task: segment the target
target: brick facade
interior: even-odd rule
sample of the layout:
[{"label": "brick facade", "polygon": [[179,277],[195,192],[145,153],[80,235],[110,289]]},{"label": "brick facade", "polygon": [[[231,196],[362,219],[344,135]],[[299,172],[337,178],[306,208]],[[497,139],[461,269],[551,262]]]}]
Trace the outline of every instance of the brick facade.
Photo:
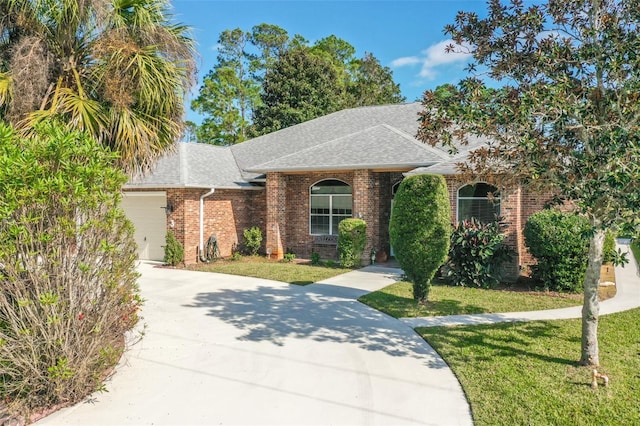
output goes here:
[{"label": "brick facade", "polygon": [[[318,182],[328,179],[341,180],[352,187],[353,215],[367,222],[367,243],[362,260],[363,264],[369,264],[372,249],[379,253],[390,254],[388,226],[391,213],[392,187],[403,179],[402,172],[379,172],[367,170],[315,172],[300,174],[268,173],[265,188],[261,190],[231,190],[219,189],[204,199],[204,244],[211,235],[217,236],[221,257],[230,256],[235,245],[242,242],[244,229],[254,226],[260,227],[264,234],[263,252],[269,252],[272,258],[281,259],[286,252],[290,251],[300,258],[310,258],[315,251],[324,259],[337,259],[336,242],[315,238],[310,233],[310,187]],[[535,262],[526,249],[522,231],[527,219],[534,213],[542,209],[551,197],[550,194],[539,194],[519,188],[501,190],[501,212],[506,224],[506,242],[517,251],[514,260],[507,268],[507,276],[516,277],[522,268]],[[195,263],[199,261],[199,219],[200,197],[207,193],[207,189],[166,189],[167,203],[174,209],[167,218],[167,226],[183,244],[185,249],[185,263]],[[453,223],[457,221],[457,195],[459,188],[465,185],[453,176],[446,176]]]}]

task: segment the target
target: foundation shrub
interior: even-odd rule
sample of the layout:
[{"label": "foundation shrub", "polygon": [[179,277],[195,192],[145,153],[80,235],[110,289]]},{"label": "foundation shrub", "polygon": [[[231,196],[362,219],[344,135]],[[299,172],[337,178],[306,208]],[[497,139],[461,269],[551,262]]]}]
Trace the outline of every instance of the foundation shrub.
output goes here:
[{"label": "foundation shrub", "polygon": [[244,230],[243,234],[244,236],[244,245],[248,254],[253,256],[257,254],[260,248],[262,243],[263,237],[262,233],[259,227],[255,226]]},{"label": "foundation shrub", "polygon": [[28,417],[34,409],[79,401],[90,392],[101,388],[106,373],[117,361],[124,347],[124,335],[138,322],[137,311],[140,304],[135,267],[136,253],[132,226],[119,207],[120,191],[127,178],[115,165],[116,157],[90,138],[80,133],[66,131],[54,124],[37,127],[30,137],[19,136],[8,126],[0,123],[0,293],[0,396],[12,414]]},{"label": "foundation shrub", "polygon": [[430,175],[426,174],[408,177],[402,181],[395,196],[389,230],[391,243],[394,248],[395,256],[405,273],[408,280],[412,282],[414,299],[420,302],[427,302],[431,282],[436,272],[446,259],[450,244],[451,228],[450,220],[451,216],[448,192],[444,178],[439,175]]},{"label": "foundation shrub", "polygon": [[165,238],[164,257],[164,262],[174,267],[184,261],[184,249],[181,243],[176,239],[174,234],[172,231],[168,231]]},{"label": "foundation shrub", "polygon": [[361,266],[361,257],[366,245],[366,223],[364,220],[355,218],[348,218],[341,221],[338,225],[338,239],[337,248],[341,266],[347,268],[357,267]]},{"label": "foundation shrub", "polygon": [[586,270],[590,237],[592,229],[587,219],[579,215],[548,209],[533,214],[528,220],[524,229],[525,242],[530,252],[537,259],[537,264],[531,267],[532,277],[540,288],[547,290],[565,292],[578,292],[582,291],[584,277]]},{"label": "foundation shrub", "polygon": [[502,231],[504,227],[500,221],[483,223],[474,218],[459,222],[452,234],[448,259],[444,267],[445,276],[450,284],[470,287],[493,288],[502,281],[503,264],[511,259],[512,253],[508,246],[504,243],[505,235]]}]

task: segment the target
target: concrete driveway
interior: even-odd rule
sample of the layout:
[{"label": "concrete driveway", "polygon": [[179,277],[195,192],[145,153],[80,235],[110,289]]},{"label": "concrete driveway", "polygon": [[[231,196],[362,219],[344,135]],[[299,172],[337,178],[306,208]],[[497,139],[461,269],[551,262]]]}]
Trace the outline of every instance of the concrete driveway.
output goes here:
[{"label": "concrete driveway", "polygon": [[95,394],[82,403],[55,413],[36,424],[41,425],[158,425],[226,424],[322,425],[394,425],[399,424],[468,425],[472,423],[469,407],[457,380],[442,359],[407,325],[358,303],[355,298],[375,287],[381,287],[394,281],[386,270],[357,271],[304,288],[267,280],[157,268],[150,264],[142,264],[140,286],[146,302],[143,312],[146,336],[126,353],[115,375],[107,384],[108,392]]}]

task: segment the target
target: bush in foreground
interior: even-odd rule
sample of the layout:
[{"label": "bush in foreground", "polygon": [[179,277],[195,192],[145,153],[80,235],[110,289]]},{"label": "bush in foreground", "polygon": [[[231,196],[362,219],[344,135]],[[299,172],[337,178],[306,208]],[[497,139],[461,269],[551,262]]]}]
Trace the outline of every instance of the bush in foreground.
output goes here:
[{"label": "bush in foreground", "polygon": [[120,189],[127,179],[122,172],[112,166],[117,158],[84,134],[65,131],[55,125],[40,126],[31,137],[20,137],[7,126],[0,123],[0,223],[0,395],[14,415],[27,415],[36,408],[76,402],[101,386],[106,373],[118,360],[123,348],[125,332],[136,324],[139,300],[135,269],[136,253],[132,227],[119,207]]}]

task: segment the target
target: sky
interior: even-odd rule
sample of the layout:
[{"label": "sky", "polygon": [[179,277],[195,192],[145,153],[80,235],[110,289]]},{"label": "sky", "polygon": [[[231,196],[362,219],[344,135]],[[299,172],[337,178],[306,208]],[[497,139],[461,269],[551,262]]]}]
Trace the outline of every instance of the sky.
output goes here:
[{"label": "sky", "polygon": [[[444,25],[452,23],[458,11],[476,11],[482,16],[486,8],[485,0],[408,0],[394,1],[372,0],[289,0],[285,1],[261,0],[171,0],[173,16],[176,21],[191,27],[199,55],[198,62],[198,82],[192,91],[191,98],[197,96],[202,79],[215,64],[217,53],[216,48],[219,35],[223,30],[239,28],[249,32],[254,25],[262,23],[275,24],[286,30],[291,35],[300,34],[312,44],[319,39],[334,35],[350,43],[356,50],[356,57],[362,57],[368,51],[380,60],[382,65],[390,67],[403,94],[409,102],[420,99],[423,92],[445,83],[455,83],[466,75],[464,68],[468,61],[466,55],[444,53],[445,46],[450,42],[443,32]],[[203,118],[189,109],[186,118],[199,124]]]}]

